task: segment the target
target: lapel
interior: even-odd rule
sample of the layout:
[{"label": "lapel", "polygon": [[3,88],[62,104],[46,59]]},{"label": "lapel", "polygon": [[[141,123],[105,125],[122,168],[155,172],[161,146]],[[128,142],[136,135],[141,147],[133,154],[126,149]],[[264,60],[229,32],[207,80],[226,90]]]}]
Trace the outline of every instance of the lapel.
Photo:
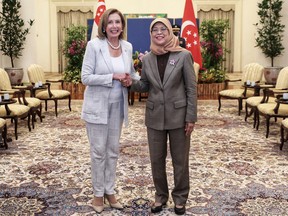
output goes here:
[{"label": "lapel", "polygon": [[163,81],[163,86],[165,86],[165,85],[169,79],[170,76],[175,67],[177,62],[178,62],[179,59],[178,54],[180,52],[171,52],[169,56],[169,57],[165,70]]},{"label": "lapel", "polygon": [[131,59],[129,59],[133,57],[129,55],[129,50],[125,44],[122,40],[120,40],[122,52],[122,56],[124,63],[125,72],[129,72],[130,70],[130,66],[132,66],[128,63],[131,62]]},{"label": "lapel", "polygon": [[100,53],[101,51],[102,55],[107,67],[112,74],[113,72],[113,70],[112,63],[109,51],[109,47],[108,49],[106,38],[105,40],[100,40],[101,42],[100,49]]},{"label": "lapel", "polygon": [[155,79],[156,81],[159,85],[159,87],[160,85],[162,89],[163,87],[163,85],[160,78],[157,64],[157,56],[151,52],[150,58],[148,58],[148,62],[152,70],[151,71],[152,75]]}]

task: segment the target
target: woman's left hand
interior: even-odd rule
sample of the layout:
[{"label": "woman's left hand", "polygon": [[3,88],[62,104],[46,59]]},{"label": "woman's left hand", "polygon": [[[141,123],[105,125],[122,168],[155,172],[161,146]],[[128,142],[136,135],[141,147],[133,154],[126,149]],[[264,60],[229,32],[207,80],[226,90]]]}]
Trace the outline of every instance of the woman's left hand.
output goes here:
[{"label": "woman's left hand", "polygon": [[126,73],[126,75],[124,79],[120,80],[121,84],[125,87],[127,87],[131,86],[132,82],[132,80],[130,74]]},{"label": "woman's left hand", "polygon": [[185,134],[186,136],[190,136],[194,129],[195,123],[191,122],[187,122],[185,126]]}]

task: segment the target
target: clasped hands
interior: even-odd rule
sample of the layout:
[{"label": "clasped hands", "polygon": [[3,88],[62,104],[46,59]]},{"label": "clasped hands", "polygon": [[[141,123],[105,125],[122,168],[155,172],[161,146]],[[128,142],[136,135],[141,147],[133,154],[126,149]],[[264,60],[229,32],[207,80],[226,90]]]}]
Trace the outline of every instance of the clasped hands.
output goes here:
[{"label": "clasped hands", "polygon": [[113,78],[120,81],[122,85],[122,86],[127,87],[131,86],[132,84],[132,79],[129,73],[115,73],[113,76]]}]

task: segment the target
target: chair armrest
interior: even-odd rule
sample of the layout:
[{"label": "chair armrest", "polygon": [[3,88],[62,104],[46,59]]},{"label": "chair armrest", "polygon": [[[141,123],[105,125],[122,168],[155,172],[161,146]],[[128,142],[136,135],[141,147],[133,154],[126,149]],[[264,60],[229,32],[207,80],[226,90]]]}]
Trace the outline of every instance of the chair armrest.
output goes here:
[{"label": "chair armrest", "polygon": [[64,80],[62,79],[56,79],[58,80],[54,79],[55,80],[52,79],[50,80],[46,80],[46,82],[51,83],[59,83],[57,82],[61,83],[61,88],[64,89]]},{"label": "chair armrest", "polygon": [[14,96],[17,97],[20,104],[24,104],[26,105],[29,103],[26,101],[25,94],[25,89],[19,88],[21,89],[5,90],[0,91],[0,95],[1,94],[9,93],[7,94],[12,95],[12,99]]},{"label": "chair armrest", "polygon": [[53,95],[51,91],[51,83],[47,82],[43,85],[46,85],[48,89],[48,93],[50,98],[52,98]]}]

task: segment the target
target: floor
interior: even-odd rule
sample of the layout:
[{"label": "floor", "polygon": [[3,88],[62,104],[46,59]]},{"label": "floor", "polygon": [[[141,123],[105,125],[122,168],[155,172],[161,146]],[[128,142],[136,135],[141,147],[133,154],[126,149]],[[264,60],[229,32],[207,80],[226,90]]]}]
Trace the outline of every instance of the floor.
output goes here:
[{"label": "floor", "polygon": [[[260,216],[288,216],[288,146],[286,142],[283,151],[279,149],[280,130],[278,122],[271,121],[271,136],[265,139],[265,119],[261,119],[261,126],[258,131],[253,129],[251,117],[245,123],[243,115],[238,116],[236,103],[231,100],[224,100],[221,112],[217,110],[218,102],[214,100],[199,100],[198,107],[198,120],[192,135],[191,146],[189,153],[190,191],[186,207],[186,216],[230,216],[235,215]],[[24,121],[20,121],[19,134],[19,139],[8,143],[8,150],[0,149],[0,215],[26,215],[89,216],[96,215],[91,205],[93,195],[91,179],[90,148],[86,134],[85,123],[81,120],[82,100],[72,100],[72,110],[67,109],[67,101],[59,101],[59,116],[55,116],[53,103],[49,103],[48,110],[44,112],[45,118],[42,123],[36,122],[35,129],[29,132]],[[120,141],[119,157],[117,167],[115,190],[118,199],[124,206],[123,211],[119,211],[106,205],[102,216],[151,216],[150,207],[154,200],[154,187],[152,177],[145,123],[145,103],[136,102],[133,106],[129,106],[129,125],[123,129]],[[173,168],[170,153],[167,153],[167,176],[169,189],[173,189]],[[174,216],[174,202],[170,196],[166,208],[156,216]],[[9,127],[9,135],[13,134],[13,127]]]}]

